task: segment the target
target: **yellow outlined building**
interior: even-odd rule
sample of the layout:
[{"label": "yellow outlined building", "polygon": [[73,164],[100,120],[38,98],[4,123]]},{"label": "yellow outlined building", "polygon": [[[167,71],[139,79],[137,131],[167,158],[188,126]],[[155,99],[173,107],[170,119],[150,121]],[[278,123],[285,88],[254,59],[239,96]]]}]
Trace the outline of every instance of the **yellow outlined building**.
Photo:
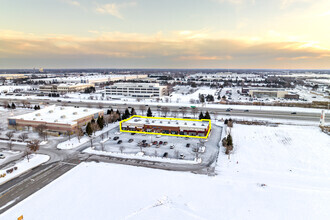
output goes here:
[{"label": "yellow outlined building", "polygon": [[[147,134],[162,135],[170,136],[183,137],[198,138],[207,139],[211,130],[211,120],[209,119],[192,119],[174,118],[155,117],[151,117],[136,115],[134,115],[129,118],[121,121],[120,122],[120,132],[137,133]],[[190,121],[203,122],[208,122],[208,131],[205,137],[201,136],[184,135],[176,134],[170,134],[158,133],[141,131],[137,131],[123,130],[122,127],[122,123],[128,121],[132,119],[133,118],[140,118],[155,119],[174,120]]]}]

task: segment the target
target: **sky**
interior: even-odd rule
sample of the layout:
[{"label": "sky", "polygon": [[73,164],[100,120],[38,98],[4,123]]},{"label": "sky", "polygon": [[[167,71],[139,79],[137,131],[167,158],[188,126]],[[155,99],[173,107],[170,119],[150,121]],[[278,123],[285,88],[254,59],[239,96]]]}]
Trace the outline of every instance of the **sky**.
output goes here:
[{"label": "sky", "polygon": [[0,68],[160,68],[225,68],[320,69],[330,69],[330,0],[120,0],[0,0]]}]

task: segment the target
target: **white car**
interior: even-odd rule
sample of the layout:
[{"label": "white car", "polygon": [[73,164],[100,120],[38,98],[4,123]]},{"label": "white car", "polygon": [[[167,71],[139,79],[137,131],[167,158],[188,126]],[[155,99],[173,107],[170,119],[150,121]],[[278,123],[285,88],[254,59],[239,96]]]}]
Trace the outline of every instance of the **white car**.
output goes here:
[{"label": "white car", "polygon": [[0,159],[5,159],[5,156],[2,154],[0,154]]}]

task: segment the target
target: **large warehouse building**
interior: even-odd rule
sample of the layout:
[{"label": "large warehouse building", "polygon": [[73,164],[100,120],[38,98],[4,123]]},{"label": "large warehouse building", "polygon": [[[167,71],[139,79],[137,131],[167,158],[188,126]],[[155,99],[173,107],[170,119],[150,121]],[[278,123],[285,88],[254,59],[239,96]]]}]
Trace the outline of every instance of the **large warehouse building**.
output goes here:
[{"label": "large warehouse building", "polygon": [[103,116],[103,110],[97,109],[84,108],[66,107],[62,107],[53,105],[43,109],[32,112],[27,114],[11,117],[8,118],[8,122],[9,128],[17,127],[19,128],[30,127],[35,128],[40,125],[45,125],[46,131],[53,132],[59,134],[67,132],[74,132],[78,128],[83,126],[93,119],[97,119],[99,116]]},{"label": "large warehouse building", "polygon": [[164,134],[181,135],[196,136],[207,137],[210,127],[210,120],[194,120],[176,119],[156,118],[148,117],[134,116],[129,119],[124,121],[120,123],[121,130],[126,131],[134,131],[155,133]]},{"label": "large warehouse building", "polygon": [[136,97],[145,98],[160,97],[166,95],[167,91],[167,87],[165,86],[160,86],[159,83],[117,83],[111,86],[107,86],[105,94],[108,96],[123,96]]}]

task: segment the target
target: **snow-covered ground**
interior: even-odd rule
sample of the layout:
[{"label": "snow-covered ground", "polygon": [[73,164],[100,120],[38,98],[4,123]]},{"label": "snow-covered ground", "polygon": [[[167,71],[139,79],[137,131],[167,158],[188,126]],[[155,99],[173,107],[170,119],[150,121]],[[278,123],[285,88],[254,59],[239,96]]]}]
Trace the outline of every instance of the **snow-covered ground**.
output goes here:
[{"label": "snow-covered ground", "polygon": [[25,219],[102,219],[106,216],[112,219],[279,219],[329,219],[330,191],[330,159],[330,138],[316,127],[294,126],[286,126],[272,127],[239,125],[235,124],[232,131],[234,144],[234,151],[230,158],[220,151],[217,169],[218,176],[199,175],[185,172],[177,172],[122,165],[101,163],[83,163],[1,215],[5,219],[14,219],[23,214]]},{"label": "snow-covered ground", "polygon": [[0,153],[0,154],[4,156],[6,158],[0,159],[0,165],[6,164],[9,161],[13,158],[18,156],[21,152],[17,151],[9,150],[2,150],[1,148]]},{"label": "snow-covered ground", "polygon": [[[90,141],[90,139],[89,137],[85,135],[86,136],[81,137],[79,141],[78,137],[71,137],[70,140],[65,141],[58,144],[57,147],[59,149],[65,149],[63,150],[73,149],[78,147]],[[93,133],[94,138],[101,135],[102,133],[106,133],[106,132],[111,130],[115,127],[118,126],[119,123],[112,123],[114,124],[109,124],[109,125],[103,128],[104,129],[96,132],[95,131],[95,136]]]},{"label": "snow-covered ground", "polygon": [[[0,185],[14,178],[31,169],[38,166],[43,163],[49,160],[50,157],[48,155],[38,154],[33,154],[29,155],[29,161],[25,156],[23,160],[19,161],[14,165],[1,170],[0,171],[0,175],[5,173],[7,174],[6,175],[5,177],[0,178]],[[13,172],[11,173],[6,173],[6,171],[7,170],[13,168],[17,166],[17,170],[13,170]]]}]

